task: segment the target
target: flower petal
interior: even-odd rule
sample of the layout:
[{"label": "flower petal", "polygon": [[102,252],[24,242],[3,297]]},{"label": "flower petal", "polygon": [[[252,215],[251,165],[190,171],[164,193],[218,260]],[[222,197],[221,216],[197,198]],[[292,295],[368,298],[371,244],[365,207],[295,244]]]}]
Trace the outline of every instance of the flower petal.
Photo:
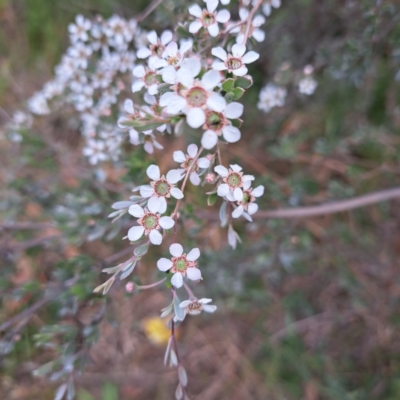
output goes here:
[{"label": "flower petal", "polygon": [[175,187],[170,190],[171,197],[172,196],[177,199],[182,199],[184,196],[181,190],[177,188],[176,189]]},{"label": "flower petal", "polygon": [[176,80],[176,69],[172,66],[167,66],[161,71],[161,75],[164,82],[167,83],[171,84],[175,84]]},{"label": "flower petal", "polygon": [[159,221],[160,226],[164,229],[170,229],[175,225],[175,221],[170,217],[168,216],[164,216],[160,218]]},{"label": "flower petal", "polygon": [[208,33],[209,31],[210,36],[214,37],[218,36],[219,32],[218,22],[213,24],[207,27]]},{"label": "flower petal", "polygon": [[234,119],[238,118],[243,114],[243,110],[244,108],[243,104],[236,102],[232,102],[226,106],[225,113],[226,117],[229,119]]},{"label": "flower petal", "polygon": [[194,4],[188,8],[189,13],[193,16],[197,18],[201,18],[202,16],[202,11],[201,7],[197,4]]},{"label": "flower petal", "polygon": [[258,205],[256,203],[252,203],[248,205],[248,210],[247,210],[250,215],[251,215],[258,211]]},{"label": "flower petal", "polygon": [[180,257],[183,253],[183,248],[181,244],[178,243],[174,243],[170,245],[169,250],[172,256],[176,257]]},{"label": "flower petal", "polygon": [[142,207],[137,204],[134,204],[130,206],[128,211],[130,215],[134,216],[136,218],[140,218],[144,215],[144,211]]},{"label": "flower petal", "polygon": [[243,64],[241,67],[237,69],[232,71],[234,75],[238,76],[242,76],[246,75],[248,71],[247,66],[246,68]]},{"label": "flower petal", "polygon": [[178,288],[182,287],[183,283],[183,278],[181,273],[177,272],[176,272],[171,279],[171,283],[177,288]]},{"label": "flower petal", "polygon": [[192,172],[189,177],[191,183],[196,186],[200,185],[201,181],[201,180],[197,173],[196,172]]},{"label": "flower petal", "polygon": [[218,141],[218,137],[216,133],[215,132],[211,130],[208,130],[203,133],[203,135],[201,141],[202,146],[206,149],[210,149],[212,148],[216,145]]},{"label": "flower petal", "polygon": [[227,177],[229,173],[228,169],[225,167],[221,165],[217,165],[219,166],[215,166],[214,171],[218,173],[221,177]]},{"label": "flower petal", "polygon": [[264,31],[260,29],[257,29],[253,31],[252,36],[257,42],[263,42],[265,39],[265,33]]},{"label": "flower petal", "polygon": [[210,160],[208,158],[202,157],[203,158],[199,158],[197,163],[199,167],[200,168],[205,169],[209,167],[210,165]]},{"label": "flower petal", "polygon": [[218,94],[219,93],[212,92],[210,96],[207,101],[207,106],[212,110],[217,112],[221,112],[225,109],[226,105],[226,101],[225,98]]},{"label": "flower petal", "polygon": [[160,170],[158,166],[153,164],[149,166],[146,171],[147,175],[150,179],[155,181],[160,179]]},{"label": "flower petal", "polygon": [[157,38],[158,40],[157,34],[154,30],[152,31],[151,31],[147,34],[147,38],[150,43],[154,45],[158,44],[157,43]]},{"label": "flower petal", "polygon": [[158,212],[160,214],[164,214],[167,208],[167,202],[165,198],[166,197],[162,197],[158,198],[160,199],[160,206]]},{"label": "flower petal", "polygon": [[218,85],[221,81],[221,75],[218,71],[214,70],[210,70],[205,73],[201,79],[202,85],[205,89],[209,90],[212,89]]},{"label": "flower petal", "polygon": [[182,179],[182,175],[180,171],[178,169],[174,169],[167,172],[166,179],[170,184],[174,184],[181,180]]},{"label": "flower petal", "polygon": [[212,313],[216,311],[217,307],[218,306],[212,305],[204,305],[203,308],[204,311],[208,313]]},{"label": "flower petal", "polygon": [[196,261],[200,256],[200,250],[197,248],[193,248],[187,255],[187,260],[190,261]]},{"label": "flower petal", "polygon": [[141,90],[145,85],[145,84],[142,80],[138,80],[132,83],[131,89],[132,93],[135,93]]},{"label": "flower petal", "polygon": [[202,26],[201,22],[196,20],[196,21],[191,22],[189,26],[189,32],[194,34],[198,32],[201,28]]},{"label": "flower petal", "polygon": [[144,232],[144,228],[141,226],[133,226],[135,227],[131,227],[128,232],[128,239],[131,241],[135,241],[141,238]]},{"label": "flower petal", "polygon": [[166,258],[162,258],[158,260],[157,265],[158,269],[163,272],[165,272],[172,268],[173,264],[171,260]]},{"label": "flower petal", "polygon": [[140,188],[140,194],[143,198],[147,198],[152,196],[154,193],[154,189],[149,185],[142,185]]},{"label": "flower petal", "polygon": [[212,49],[211,53],[216,57],[220,58],[221,60],[226,61],[227,59],[227,52],[221,47],[215,47],[217,48],[212,48]]},{"label": "flower petal", "polygon": [[160,37],[161,42],[164,46],[168,44],[172,40],[173,36],[172,32],[169,30],[165,30],[161,35],[161,39]]},{"label": "flower petal", "polygon": [[198,268],[195,267],[191,267],[186,270],[187,277],[191,280],[196,281],[202,279],[201,272]]},{"label": "flower petal", "polygon": [[182,163],[186,161],[186,159],[185,155],[182,151],[178,150],[180,151],[175,151],[173,154],[173,158],[175,162]]},{"label": "flower petal", "polygon": [[156,245],[160,245],[162,242],[162,236],[160,232],[155,229],[154,229],[150,231],[149,235],[149,239],[152,244]]},{"label": "flower petal", "polygon": [[242,57],[244,54],[246,50],[246,46],[242,44],[234,44],[232,47],[232,55],[235,57]]},{"label": "flower petal", "polygon": [[239,218],[243,213],[244,209],[242,205],[241,205],[235,209],[232,213],[232,217],[235,218]]},{"label": "flower petal", "polygon": [[242,167],[237,164],[230,164],[230,169],[231,167],[232,171],[236,172],[240,172],[242,171]]},{"label": "flower petal", "polygon": [[141,47],[137,52],[137,56],[139,59],[143,59],[147,58],[152,54],[149,48],[145,47]]},{"label": "flower petal", "polygon": [[221,71],[226,70],[227,68],[224,62],[215,61],[212,65],[212,67],[214,70]]},{"label": "flower petal", "polygon": [[229,21],[230,17],[230,12],[228,10],[224,9],[218,12],[216,17],[216,21],[220,23],[225,23]]},{"label": "flower petal", "polygon": [[239,129],[232,125],[228,125],[223,128],[222,129],[222,135],[226,141],[230,143],[234,143],[238,141],[239,140],[241,135]]},{"label": "flower petal", "polygon": [[191,108],[187,113],[187,122],[190,127],[194,128],[198,128],[204,124],[205,122],[205,115],[204,111],[200,108]]},{"label": "flower petal", "polygon": [[243,190],[242,192],[241,188],[235,188],[233,192],[233,193],[235,200],[240,201],[244,200],[243,199]]},{"label": "flower petal", "polygon": [[251,63],[255,61],[259,58],[259,53],[255,52],[256,51],[251,51],[247,53],[242,57],[242,62],[246,64]]},{"label": "flower petal", "polygon": [[134,114],[134,110],[133,101],[130,99],[126,99],[124,102],[124,110],[129,114]]},{"label": "flower petal", "polygon": [[159,210],[161,205],[161,201],[159,197],[153,196],[148,200],[147,207],[151,213],[157,213]]},{"label": "flower petal", "polygon": [[190,144],[187,149],[187,151],[188,155],[192,158],[196,157],[198,150],[198,146],[195,144]]},{"label": "flower petal", "polygon": [[261,185],[257,187],[250,193],[255,197],[259,197],[263,196],[264,192],[264,187],[265,186]]},{"label": "flower petal", "polygon": [[139,78],[143,78],[145,75],[146,74],[145,69],[142,65],[139,65],[135,67],[132,72],[135,77]]},{"label": "flower petal", "polygon": [[224,197],[228,194],[230,190],[228,184],[223,183],[225,184],[219,184],[217,191],[218,196]]}]

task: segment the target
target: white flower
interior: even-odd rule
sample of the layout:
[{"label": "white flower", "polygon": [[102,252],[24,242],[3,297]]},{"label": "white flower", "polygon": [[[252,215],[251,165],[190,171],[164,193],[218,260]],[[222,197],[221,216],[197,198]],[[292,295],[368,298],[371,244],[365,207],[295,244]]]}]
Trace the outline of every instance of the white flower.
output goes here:
[{"label": "white flower", "polygon": [[216,37],[219,33],[219,28],[218,23],[224,23],[228,22],[230,18],[230,14],[228,10],[222,10],[215,12],[218,5],[218,0],[208,0],[206,3],[206,9],[202,9],[199,5],[195,4],[189,7],[189,13],[197,18],[189,26],[189,31],[194,34],[198,32],[202,27],[207,30],[212,37]]},{"label": "white flower", "polygon": [[108,159],[108,155],[104,152],[105,148],[105,142],[101,140],[99,140],[89,139],[86,147],[84,147],[82,151],[84,155],[88,157],[89,161],[92,165],[96,165],[98,162],[107,160]]},{"label": "white flower", "polygon": [[190,174],[189,178],[192,184],[198,186],[200,183],[200,178],[197,172],[200,168],[205,169],[210,166],[210,160],[204,157],[197,159],[195,165],[193,165],[193,160],[196,156],[198,152],[198,145],[192,144],[187,147],[187,156],[181,151],[175,151],[173,154],[173,158],[175,162],[181,163],[181,166],[183,175],[184,177],[186,173],[190,168]]},{"label": "white flower", "polygon": [[204,127],[206,130],[203,135],[201,141],[202,146],[206,149],[211,149],[218,143],[218,137],[222,135],[227,142],[232,143],[237,142],[241,136],[240,130],[231,123],[230,119],[239,119],[243,112],[243,104],[236,102],[232,102],[226,106],[225,110],[219,113],[215,111],[206,111],[206,115]]},{"label": "white flower", "polygon": [[[206,72],[199,81],[194,79],[200,71],[201,65],[198,59],[193,58],[185,60],[187,61],[177,73],[176,80],[186,87],[178,93],[168,92],[163,94],[160,99],[160,106],[165,107],[165,110],[168,114],[175,115],[181,112],[185,113],[187,117],[187,124],[193,128],[198,128],[206,122],[206,114],[205,110],[208,109],[218,112],[224,111],[226,104],[226,100],[219,94],[212,91],[221,81],[221,75],[216,71],[211,70]],[[188,68],[189,65],[193,65],[191,69]]]},{"label": "white flower", "polygon": [[212,49],[212,54],[220,59],[224,62],[216,61],[212,64],[212,68],[219,71],[226,70],[231,73],[237,76],[242,76],[246,74],[248,70],[244,64],[248,64],[254,62],[259,58],[259,54],[253,51],[251,51],[245,54],[246,50],[246,46],[242,44],[236,44],[232,46],[232,54],[228,54],[222,47],[217,47]]},{"label": "white flower", "polygon": [[[271,15],[272,7],[277,8],[279,8],[281,5],[281,0],[266,0],[263,5],[262,7],[263,13],[267,16]],[[253,6],[255,3],[255,1],[253,0]]]},{"label": "white flower", "polygon": [[153,134],[151,130],[141,132],[143,133],[143,137],[141,139],[139,132],[132,128],[129,131],[130,144],[137,145],[144,143],[144,150],[149,154],[153,154],[154,150],[154,148],[156,148],[160,150],[164,148],[159,142],[158,143],[154,134]]},{"label": "white flower", "polygon": [[161,213],[165,213],[167,206],[166,198],[170,198],[171,196],[177,199],[183,198],[184,196],[180,189],[176,188],[175,184],[183,178],[179,170],[170,170],[165,177],[160,175],[160,168],[156,165],[150,165],[147,169],[146,173],[152,181],[150,185],[144,185],[140,187],[140,193],[143,198],[149,198],[148,202],[148,206],[157,207],[157,210]]},{"label": "white flower", "polygon": [[147,39],[150,44],[149,47],[144,47],[140,48],[137,52],[137,57],[143,59],[147,58],[151,56],[155,60],[161,57],[165,50],[166,45],[172,40],[173,36],[172,31],[166,30],[162,33],[160,38],[158,38],[157,33],[153,30],[147,34]]},{"label": "white flower", "polygon": [[192,249],[187,255],[183,253],[183,246],[177,243],[175,243],[170,246],[169,251],[173,257],[170,259],[164,258],[158,259],[157,266],[159,270],[164,272],[168,271],[172,273],[171,283],[177,288],[180,288],[183,284],[183,277],[186,276],[191,280],[197,281],[202,279],[201,272],[197,267],[197,263],[196,260],[200,257],[200,252],[198,248]]},{"label": "white flower", "polygon": [[268,113],[273,107],[282,106],[284,105],[287,92],[285,88],[279,87],[273,84],[269,84],[263,88],[260,92],[259,97],[259,101],[257,105],[258,108]]},{"label": "white flower", "polygon": [[32,96],[28,101],[27,104],[30,111],[35,114],[40,115],[45,115],[50,113],[50,110],[46,99],[43,93],[42,92],[38,92]]},{"label": "white flower", "polygon": [[134,31],[131,26],[126,20],[122,18],[117,15],[113,15],[107,22],[107,23],[104,27],[104,32],[108,38],[109,44],[112,46],[122,50],[127,48],[127,43],[129,43],[133,38]]},{"label": "white flower", "polygon": [[306,77],[300,80],[298,88],[299,88],[299,92],[306,95],[312,95],[315,91],[316,87],[317,89],[318,84],[316,80],[310,76],[306,76]]},{"label": "white flower", "polygon": [[238,206],[232,213],[232,218],[238,218],[243,215],[249,220],[251,221],[251,215],[258,211],[258,206],[255,202],[255,199],[262,196],[264,193],[264,187],[265,186],[261,185],[255,188],[251,188],[251,181],[245,181],[243,187],[243,199],[238,202]]},{"label": "white flower", "polygon": [[160,211],[157,203],[148,203],[147,209],[143,209],[140,205],[136,204],[130,205],[128,213],[137,218],[139,226],[135,226],[130,228],[127,236],[130,241],[135,241],[140,239],[144,234],[149,236],[150,242],[155,245],[160,245],[162,242],[162,236],[159,230],[160,228],[167,229],[171,229],[175,225],[175,221],[169,216],[160,217]]},{"label": "white flower", "polygon": [[88,46],[81,42],[77,42],[67,50],[67,54],[71,57],[72,57],[75,68],[77,68],[86,69],[88,65],[88,59],[92,53],[92,49]]},{"label": "white flower", "polygon": [[[265,22],[265,18],[261,15],[256,15],[253,19],[250,26],[249,37],[253,37],[257,42],[262,42],[265,38],[265,32],[258,27],[262,26]],[[236,42],[239,44],[243,43],[245,33],[247,28],[247,24],[243,23],[242,25],[232,29],[229,32],[233,34],[237,34]],[[250,14],[248,9],[243,7],[239,9],[239,16],[242,21],[246,21]]]},{"label": "white flower", "polygon": [[185,314],[196,315],[200,314],[202,310],[203,311],[210,313],[214,313],[216,311],[217,307],[214,305],[207,304],[212,302],[212,299],[203,298],[201,299],[186,300],[180,303],[179,307],[183,308],[185,312]]},{"label": "white flower", "polygon": [[71,42],[74,43],[78,41],[87,41],[89,38],[87,31],[91,30],[91,25],[92,25],[90,20],[86,19],[81,15],[77,15],[75,19],[75,24],[72,24],[74,23],[69,24],[68,29],[70,36]]},{"label": "white flower", "polygon": [[185,57],[185,54],[192,48],[193,42],[192,40],[187,40],[182,43],[179,48],[177,42],[170,42],[166,47],[160,59],[156,61],[156,68],[162,68],[164,67],[169,68],[173,68],[174,70],[181,64]]},{"label": "white flower", "polygon": [[217,194],[222,197],[226,197],[230,201],[243,201],[243,192],[242,188],[245,182],[254,180],[254,176],[250,175],[243,175],[242,169],[239,165],[235,164],[230,166],[229,170],[225,167],[221,165],[216,166],[214,169],[222,178],[223,183],[219,185],[217,190]]},{"label": "white flower", "polygon": [[132,85],[131,89],[133,93],[140,91],[143,87],[147,87],[149,95],[154,95],[158,93],[159,82],[157,78],[158,72],[156,68],[155,60],[150,59],[148,65],[146,68],[141,65],[135,67],[132,72],[135,77],[138,78]]}]

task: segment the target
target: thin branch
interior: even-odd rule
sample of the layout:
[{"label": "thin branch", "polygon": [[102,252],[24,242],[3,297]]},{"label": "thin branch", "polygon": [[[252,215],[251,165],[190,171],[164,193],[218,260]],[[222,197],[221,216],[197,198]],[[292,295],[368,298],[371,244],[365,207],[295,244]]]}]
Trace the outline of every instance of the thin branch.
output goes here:
[{"label": "thin branch", "polygon": [[[49,293],[42,298],[18,314],[8,320],[4,322],[0,325],[0,332],[5,331],[16,323],[20,322],[20,330],[22,326],[26,325],[36,312],[38,310],[48,303],[54,300],[64,292],[67,289],[74,285],[78,281],[78,277],[74,277],[64,282],[62,285],[57,285],[49,284]],[[111,264],[130,253],[132,250],[130,246],[110,256],[103,260],[103,264]],[[96,264],[91,267],[94,268],[98,265]]]},{"label": "thin branch", "polygon": [[11,230],[38,230],[45,229],[54,228],[54,225],[47,223],[25,222],[0,222],[0,229]]},{"label": "thin branch", "polygon": [[153,0],[145,10],[136,17],[136,21],[139,22],[143,21],[145,19],[161,4],[163,0]]},{"label": "thin branch", "polygon": [[[400,198],[400,188],[394,188],[392,189],[384,190],[350,199],[333,202],[317,206],[302,207],[294,208],[271,210],[260,211],[252,216],[255,219],[289,219],[304,218],[332,214],[347,211],[358,208],[364,207],[369,205],[386,201],[393,199]],[[219,218],[218,213],[204,212],[199,211],[198,216],[201,218],[211,220],[218,220]]]},{"label": "thin branch", "polygon": [[263,0],[258,0],[257,2],[250,13],[247,19],[247,24],[246,29],[243,40],[243,44],[246,45],[248,39],[250,34],[250,30],[252,23],[253,18],[258,9],[261,5]]}]

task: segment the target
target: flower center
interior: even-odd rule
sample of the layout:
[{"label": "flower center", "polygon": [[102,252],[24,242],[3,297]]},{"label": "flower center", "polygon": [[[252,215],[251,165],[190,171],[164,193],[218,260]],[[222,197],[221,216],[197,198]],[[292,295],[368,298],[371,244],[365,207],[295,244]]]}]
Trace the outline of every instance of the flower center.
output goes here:
[{"label": "flower center", "polygon": [[189,311],[201,311],[203,307],[201,303],[197,301],[194,301],[187,306],[187,307]]},{"label": "flower center", "polygon": [[170,189],[170,185],[164,180],[159,180],[155,185],[155,189],[156,193],[160,196],[165,196],[169,194]]},{"label": "flower center", "polygon": [[242,61],[240,59],[231,57],[233,58],[229,58],[226,63],[227,63],[228,70],[229,69],[234,70],[239,69],[242,65]]},{"label": "flower center", "polygon": [[145,76],[144,79],[145,84],[148,86],[150,86],[158,83],[158,81],[156,77],[156,73],[151,71],[148,71]]},{"label": "flower center", "polygon": [[202,23],[204,27],[207,27],[214,24],[216,20],[215,17],[215,13],[209,13],[208,11],[204,10],[203,12]]},{"label": "flower center", "polygon": [[230,187],[235,188],[240,186],[241,184],[241,177],[239,174],[235,173],[231,173],[228,178],[227,181]]},{"label": "flower center", "polygon": [[187,100],[190,106],[195,107],[200,107],[206,104],[207,98],[207,92],[203,89],[199,87],[195,87],[195,88],[190,89],[188,93],[187,94]]},{"label": "flower center", "polygon": [[156,229],[158,226],[158,219],[157,215],[150,213],[144,217],[142,222],[144,227],[147,229]]},{"label": "flower center", "polygon": [[249,203],[250,199],[250,195],[249,192],[245,191],[243,193],[243,198],[241,202],[242,204],[247,205],[245,204]]},{"label": "flower center", "polygon": [[174,265],[176,270],[180,272],[182,272],[186,271],[187,267],[188,267],[188,263],[187,262],[186,257],[179,257],[181,258],[177,258]]},{"label": "flower center", "polygon": [[219,131],[225,124],[224,125],[225,120],[224,116],[220,113],[214,112],[212,111],[207,113],[206,118],[206,122],[207,128],[208,128],[215,131]]},{"label": "flower center", "polygon": [[165,49],[165,48],[159,41],[157,44],[153,45],[150,46],[150,50],[151,50],[153,54],[158,56],[161,57]]},{"label": "flower center", "polygon": [[185,162],[181,165],[181,167],[188,170],[190,169],[192,173],[198,171],[199,168],[197,164],[197,162],[194,166],[193,159],[188,157]]},{"label": "flower center", "polygon": [[167,61],[169,65],[173,65],[174,66],[178,64],[181,57],[180,53],[175,54],[177,55],[169,56],[167,59]]}]

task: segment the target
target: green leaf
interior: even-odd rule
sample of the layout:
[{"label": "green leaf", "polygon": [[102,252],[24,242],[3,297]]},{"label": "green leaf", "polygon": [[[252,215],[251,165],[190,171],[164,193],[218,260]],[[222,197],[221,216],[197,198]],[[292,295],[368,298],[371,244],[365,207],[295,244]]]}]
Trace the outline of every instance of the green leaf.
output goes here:
[{"label": "green leaf", "polygon": [[156,128],[164,124],[166,122],[158,122],[146,120],[132,120],[130,121],[124,121],[124,122],[120,124],[127,127],[132,127],[139,131],[140,132],[147,130],[151,130]]},{"label": "green leaf", "polygon": [[214,205],[216,201],[218,196],[217,193],[215,193],[210,195],[209,194],[207,201],[208,206],[210,206]]},{"label": "green leaf", "polygon": [[250,76],[244,77],[244,76],[242,77],[238,77],[235,82],[235,84],[234,86],[238,88],[247,89],[253,84],[252,78]]},{"label": "green leaf", "polygon": [[177,34],[183,38],[193,38],[193,35],[188,31],[181,25],[177,27],[175,31],[176,31]]},{"label": "green leaf", "polygon": [[240,128],[242,126],[243,120],[242,120],[238,118],[238,119],[229,120],[232,122],[232,125],[238,128]]},{"label": "green leaf", "polygon": [[139,246],[134,250],[134,254],[139,257],[145,255],[147,253],[149,246],[148,242]]},{"label": "green leaf", "polygon": [[222,89],[226,92],[230,92],[234,87],[235,83],[234,79],[230,78],[226,80],[222,83]]},{"label": "green leaf", "polygon": [[234,89],[233,88],[232,94],[233,92],[233,100],[237,100],[241,98],[245,92],[245,90],[239,87],[238,87]]}]

